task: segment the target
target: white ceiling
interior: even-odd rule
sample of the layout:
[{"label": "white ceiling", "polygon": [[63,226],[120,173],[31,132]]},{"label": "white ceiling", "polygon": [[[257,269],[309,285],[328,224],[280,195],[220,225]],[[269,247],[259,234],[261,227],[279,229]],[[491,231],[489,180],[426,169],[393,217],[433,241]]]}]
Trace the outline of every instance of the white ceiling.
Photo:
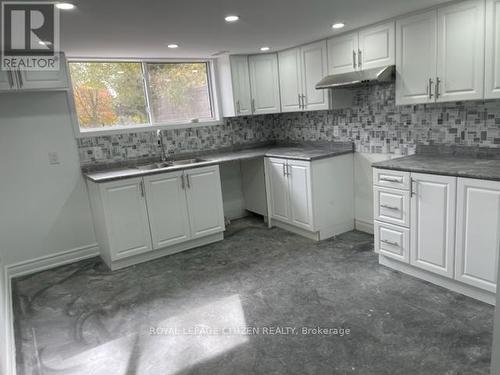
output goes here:
[{"label": "white ceiling", "polygon": [[[61,46],[69,57],[205,57],[223,50],[233,53],[257,53],[261,46],[270,46],[272,50],[279,50],[330,36],[396,16],[442,3],[448,0],[266,0],[216,0],[74,0],[77,9],[61,12]],[[226,24],[223,17],[228,14],[237,14],[242,18],[235,24]],[[337,21],[343,21],[347,26],[340,31],[333,31],[330,26]],[[166,48],[167,43],[178,43],[180,48],[173,50]]]}]

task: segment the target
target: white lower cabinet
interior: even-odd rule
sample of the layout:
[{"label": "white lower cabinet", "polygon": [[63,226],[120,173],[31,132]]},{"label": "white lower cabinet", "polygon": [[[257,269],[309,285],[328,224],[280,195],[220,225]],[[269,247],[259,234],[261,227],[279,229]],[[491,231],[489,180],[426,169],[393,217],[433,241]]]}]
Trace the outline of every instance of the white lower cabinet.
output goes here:
[{"label": "white lower cabinet", "polygon": [[187,201],[185,191],[183,171],[165,174],[153,175],[144,177],[145,191],[150,222],[151,234],[153,245],[156,249],[186,241],[190,236],[190,226],[188,212]]},{"label": "white lower cabinet", "polygon": [[99,244],[102,258],[112,270],[223,239],[224,223],[219,167],[214,165],[206,167],[146,176],[142,178],[131,178],[102,183],[88,182],[89,192],[97,240]]},{"label": "white lower cabinet", "polygon": [[[495,299],[498,270],[498,259],[500,251],[500,182],[429,174],[402,172],[375,168],[373,172],[374,178],[374,211],[375,251],[381,255],[380,262],[401,271],[493,304]],[[405,179],[409,174],[409,185],[401,184],[401,188],[388,188],[386,179],[380,177],[388,176],[395,181]],[[411,204],[407,209],[404,202],[408,195]],[[410,218],[407,223],[404,219],[405,215]],[[386,259],[399,261],[392,263]]]},{"label": "white lower cabinet", "polygon": [[111,260],[117,260],[122,258],[140,254],[152,250],[152,244],[150,232],[148,214],[145,201],[142,178],[134,178],[121,181],[116,181],[104,184],[99,188],[102,201],[103,218],[106,225],[107,233],[109,244],[109,254]]},{"label": "white lower cabinet", "polygon": [[496,288],[500,239],[500,182],[460,178],[458,182],[456,251],[455,278],[464,283],[496,293]]},{"label": "white lower cabinet", "polygon": [[313,161],[308,161],[267,157],[265,161],[266,186],[269,215],[269,224],[278,226],[315,240],[321,240],[353,229],[354,225],[353,200],[353,154],[349,154]]},{"label": "white lower cabinet", "polygon": [[441,176],[426,174],[412,174],[413,192],[411,199],[411,249],[410,264],[428,271],[449,277],[453,277],[454,267],[454,259],[456,186],[456,177]]}]

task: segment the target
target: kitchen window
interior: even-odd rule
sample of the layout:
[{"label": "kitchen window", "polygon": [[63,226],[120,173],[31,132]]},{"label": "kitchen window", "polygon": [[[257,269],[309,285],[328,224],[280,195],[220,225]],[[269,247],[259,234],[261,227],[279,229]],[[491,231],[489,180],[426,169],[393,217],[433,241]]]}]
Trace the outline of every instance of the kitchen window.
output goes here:
[{"label": "kitchen window", "polygon": [[178,62],[110,61],[69,61],[69,68],[73,89],[75,111],[81,135],[99,132],[116,133],[166,127],[175,128],[214,123],[218,121],[210,61]]}]

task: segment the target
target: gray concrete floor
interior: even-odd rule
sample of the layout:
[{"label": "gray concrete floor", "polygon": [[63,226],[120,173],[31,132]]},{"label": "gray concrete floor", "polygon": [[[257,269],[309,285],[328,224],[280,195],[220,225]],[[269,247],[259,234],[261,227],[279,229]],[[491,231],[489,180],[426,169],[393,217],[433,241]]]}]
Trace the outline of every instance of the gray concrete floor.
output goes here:
[{"label": "gray concrete floor", "polygon": [[[91,259],[13,280],[18,374],[103,374],[110,375],[133,374],[335,374],[398,375],[427,374],[488,374],[493,326],[493,307],[380,266],[373,251],[373,237],[360,232],[351,232],[321,243],[316,243],[278,229],[269,229],[254,219],[245,219],[232,223],[223,242],[113,272],[108,271],[99,259]],[[317,327],[328,330],[313,331]]]}]

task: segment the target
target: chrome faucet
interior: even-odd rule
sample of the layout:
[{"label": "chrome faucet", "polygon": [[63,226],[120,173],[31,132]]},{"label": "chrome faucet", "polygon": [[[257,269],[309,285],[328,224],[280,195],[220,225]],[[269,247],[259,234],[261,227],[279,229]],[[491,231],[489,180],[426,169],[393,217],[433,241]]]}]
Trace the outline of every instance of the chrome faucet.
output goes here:
[{"label": "chrome faucet", "polygon": [[156,134],[157,136],[157,142],[161,149],[161,161],[164,162],[167,160],[166,152],[164,143],[162,135],[162,131],[159,129],[158,129]]}]

